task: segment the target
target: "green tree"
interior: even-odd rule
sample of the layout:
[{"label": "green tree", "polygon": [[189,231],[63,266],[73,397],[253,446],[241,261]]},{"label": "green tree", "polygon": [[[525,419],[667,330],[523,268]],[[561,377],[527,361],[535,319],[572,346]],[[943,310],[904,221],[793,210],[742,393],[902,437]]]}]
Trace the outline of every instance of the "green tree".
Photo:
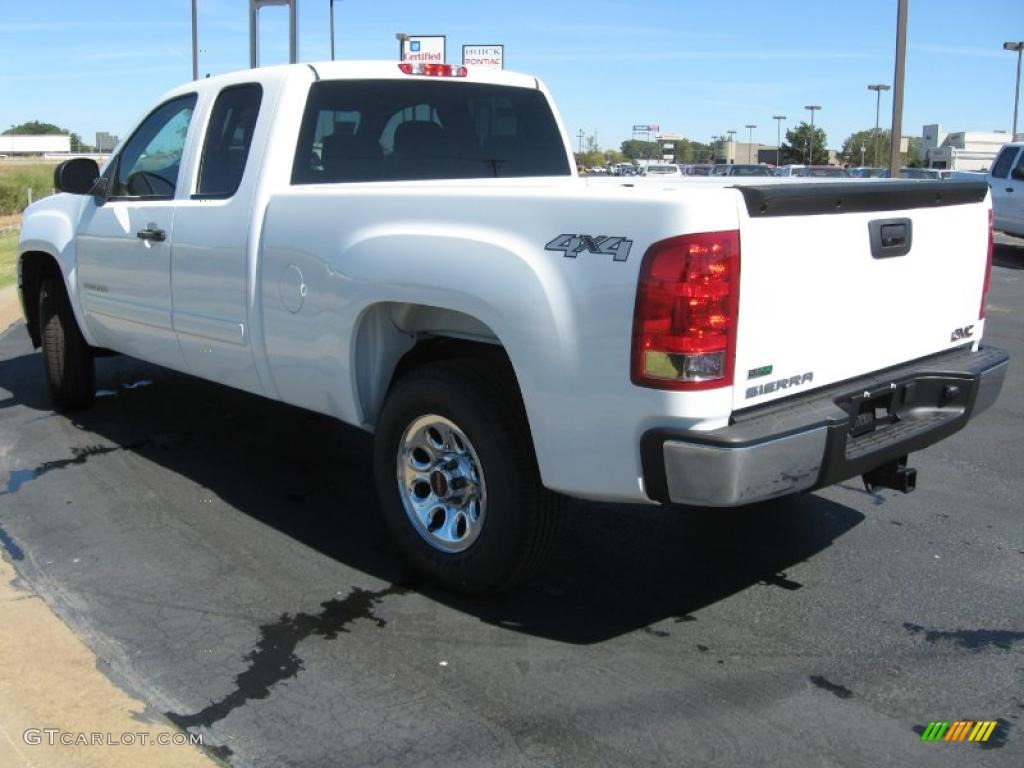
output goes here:
[{"label": "green tree", "polygon": [[[843,143],[841,152],[844,160],[852,165],[861,165],[861,146],[865,147],[864,158],[865,164],[872,166],[876,165],[874,138],[874,128],[853,132]],[[890,160],[890,131],[886,129],[880,129],[877,136],[878,144],[877,167],[888,167]],[[901,166],[912,167],[917,167],[923,164],[918,158],[918,150],[921,140],[916,137],[910,137],[907,151],[901,154]]]},{"label": "green tree", "polygon": [[8,129],[3,132],[3,135],[69,135],[69,131],[53,124],[33,120],[19,125],[13,125]]},{"label": "green tree", "polygon": [[786,164],[807,164],[808,145],[811,144],[811,154],[810,165],[827,164],[828,159],[827,142],[827,136],[822,128],[815,126],[812,135],[810,123],[802,122],[794,128],[787,130],[786,139],[781,148],[781,163]]},{"label": "green tree", "polygon": [[604,160],[605,164],[612,165],[625,162],[625,156],[617,150],[610,149],[604,151]]},{"label": "green tree", "polygon": [[[851,165],[858,166],[862,165],[884,167],[888,166],[890,147],[889,132],[881,128],[877,133],[877,160],[876,156],[876,138],[874,128],[853,132],[843,143],[841,151],[842,158]],[[862,146],[864,149],[862,163]]]},{"label": "green tree", "polygon": [[635,140],[631,140],[623,141],[621,145],[621,152],[628,160],[647,159],[656,159],[661,157],[663,150],[661,142],[651,142]]}]

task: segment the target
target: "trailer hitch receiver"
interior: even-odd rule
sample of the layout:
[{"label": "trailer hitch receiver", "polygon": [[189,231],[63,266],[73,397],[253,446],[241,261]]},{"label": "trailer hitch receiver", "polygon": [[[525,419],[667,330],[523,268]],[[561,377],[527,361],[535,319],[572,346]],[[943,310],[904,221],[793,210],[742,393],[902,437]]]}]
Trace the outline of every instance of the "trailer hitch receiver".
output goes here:
[{"label": "trailer hitch receiver", "polygon": [[907,455],[886,463],[862,475],[862,479],[867,491],[871,492],[877,488],[887,488],[906,493],[912,492],[916,487],[917,469],[907,467]]}]

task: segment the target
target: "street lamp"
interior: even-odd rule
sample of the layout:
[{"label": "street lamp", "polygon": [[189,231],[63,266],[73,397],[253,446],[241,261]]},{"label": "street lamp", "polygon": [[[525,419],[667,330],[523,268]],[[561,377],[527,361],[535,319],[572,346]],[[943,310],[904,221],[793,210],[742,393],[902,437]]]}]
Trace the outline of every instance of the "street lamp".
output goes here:
[{"label": "street lamp", "polygon": [[1024,41],[1017,42],[1005,42],[1002,47],[1006,50],[1018,52],[1018,59],[1014,97],[1014,102],[1013,125],[1011,136],[1011,141],[1016,141],[1017,126],[1021,73],[1022,50],[1024,52]]},{"label": "street lamp", "polygon": [[811,112],[811,125],[809,137],[807,144],[808,152],[808,165],[813,165],[813,152],[814,130],[814,112],[821,109],[821,105],[805,105],[804,108]]},{"label": "street lamp", "polygon": [[395,33],[395,38],[399,43],[399,59],[400,61],[404,60],[404,43],[409,40],[409,35],[403,32]]},{"label": "street lamp", "polygon": [[198,55],[197,8],[197,0],[192,0],[191,6],[192,36],[192,54],[193,80],[198,80]]},{"label": "street lamp", "polygon": [[334,11],[334,0],[329,0],[329,16],[330,38],[330,57],[333,62],[335,59],[335,34]]},{"label": "street lamp", "polygon": [[868,89],[876,92],[876,120],[874,138],[874,164],[877,168],[879,161],[878,157],[879,143],[879,127],[880,105],[880,98],[881,92],[890,90],[890,86],[886,84],[869,84],[867,87]]},{"label": "street lamp", "polygon": [[727,162],[735,162],[735,149],[733,145],[734,141],[734,136],[737,130],[731,129],[726,131],[728,138],[728,146],[726,149],[727,156],[725,158]]},{"label": "street lamp", "polygon": [[777,168],[780,164],[781,133],[781,122],[787,118],[783,115],[776,115],[772,117],[777,121],[777,140],[776,163]]},{"label": "street lamp", "polygon": [[748,162],[753,164],[752,155],[752,130],[757,127],[757,125],[751,124],[746,124],[745,126],[748,130]]}]

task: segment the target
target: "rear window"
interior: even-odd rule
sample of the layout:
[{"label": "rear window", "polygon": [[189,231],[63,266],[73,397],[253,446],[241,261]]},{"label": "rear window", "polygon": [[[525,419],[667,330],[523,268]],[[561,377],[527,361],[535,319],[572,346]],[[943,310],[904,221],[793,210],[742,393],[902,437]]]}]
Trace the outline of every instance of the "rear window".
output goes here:
[{"label": "rear window", "polygon": [[544,95],[536,90],[487,84],[422,81],[346,80],[312,84],[298,140],[292,175],[292,184],[374,181],[571,175],[563,141]]}]

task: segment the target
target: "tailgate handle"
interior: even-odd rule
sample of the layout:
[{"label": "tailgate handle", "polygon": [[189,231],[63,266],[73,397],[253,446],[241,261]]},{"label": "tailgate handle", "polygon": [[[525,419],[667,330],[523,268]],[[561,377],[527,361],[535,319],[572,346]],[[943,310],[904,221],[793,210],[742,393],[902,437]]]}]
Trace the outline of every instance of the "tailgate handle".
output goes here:
[{"label": "tailgate handle", "polygon": [[896,219],[882,219],[869,221],[869,234],[872,256],[877,259],[902,256],[910,252],[912,241],[912,221],[908,218],[900,218]]}]

